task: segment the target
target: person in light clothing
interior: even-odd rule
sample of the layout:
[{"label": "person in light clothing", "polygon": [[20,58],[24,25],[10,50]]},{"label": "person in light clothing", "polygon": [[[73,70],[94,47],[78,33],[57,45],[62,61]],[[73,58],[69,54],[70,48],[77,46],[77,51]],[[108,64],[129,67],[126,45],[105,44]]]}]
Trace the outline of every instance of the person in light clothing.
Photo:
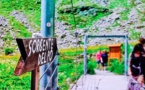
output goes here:
[{"label": "person in light clothing", "polygon": [[96,54],[96,59],[98,66],[97,64],[97,69],[101,69],[101,51],[99,50]]}]

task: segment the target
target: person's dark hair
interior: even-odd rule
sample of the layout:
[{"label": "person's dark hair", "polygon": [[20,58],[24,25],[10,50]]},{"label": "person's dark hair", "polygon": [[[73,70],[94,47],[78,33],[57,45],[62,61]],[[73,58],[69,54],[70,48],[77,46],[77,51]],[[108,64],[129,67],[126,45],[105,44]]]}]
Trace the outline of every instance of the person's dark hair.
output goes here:
[{"label": "person's dark hair", "polygon": [[140,39],[139,37],[139,41],[141,44],[145,44],[145,39],[141,37]]},{"label": "person's dark hair", "polygon": [[142,44],[140,42],[138,45],[137,43],[134,47],[133,52],[132,50],[132,55],[130,56],[134,56],[134,53],[141,52],[139,53],[143,52]]},{"label": "person's dark hair", "polygon": [[133,50],[133,52],[142,51],[142,49],[143,49],[141,44],[136,44]]}]

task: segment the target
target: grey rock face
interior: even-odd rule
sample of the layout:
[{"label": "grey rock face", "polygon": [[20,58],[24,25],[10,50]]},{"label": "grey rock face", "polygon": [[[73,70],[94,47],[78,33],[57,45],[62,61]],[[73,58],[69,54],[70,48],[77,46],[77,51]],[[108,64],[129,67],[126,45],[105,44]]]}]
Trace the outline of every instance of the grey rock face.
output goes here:
[{"label": "grey rock face", "polygon": [[98,4],[102,6],[107,6],[109,4],[108,0],[92,0],[92,2]]},{"label": "grey rock face", "polygon": [[0,16],[0,48],[3,48],[4,43],[3,39],[4,41],[4,38],[7,34],[7,32],[11,32],[11,30],[8,23],[8,20],[2,16]]},{"label": "grey rock face", "polygon": [[[124,22],[121,21],[120,23],[118,20],[120,19],[120,13],[126,9],[118,8],[118,9],[114,9],[112,14],[110,14],[110,15],[103,18],[93,23],[92,30],[89,30],[88,33],[90,35],[120,35],[124,34],[122,35],[128,34],[128,31],[126,27],[130,21],[128,22],[124,21]],[[87,30],[86,28],[82,29],[76,29],[77,32],[79,36],[76,40],[74,33],[76,31],[72,32],[66,29],[70,26],[64,24],[64,22],[60,22],[56,21],[55,30],[56,35],[58,40],[58,47],[61,48],[66,48],[80,46],[76,44],[79,42],[84,42],[84,41],[83,37]],[[113,39],[115,38],[93,38],[88,40],[88,45],[94,45],[105,44],[122,43],[124,42],[124,39],[117,38]],[[119,26],[113,27],[112,25],[117,21],[118,21],[118,25]],[[137,16],[133,14],[135,13],[131,13],[130,17],[131,15],[132,17],[136,16],[135,19]],[[131,11],[133,12],[135,11]],[[97,29],[99,30],[96,30]]]},{"label": "grey rock face", "polygon": [[41,33],[32,33],[32,38],[42,38],[42,37]]},{"label": "grey rock face", "polygon": [[8,20],[2,16],[0,16],[0,26],[4,26],[2,27],[7,26],[8,26]]},{"label": "grey rock face", "polygon": [[10,15],[14,17],[15,17],[15,19],[19,21],[21,23],[31,32],[35,32],[34,28],[33,28],[27,18],[22,12],[15,10],[11,12]]},{"label": "grey rock face", "polygon": [[138,5],[137,6],[136,8],[138,8],[136,9],[143,13],[145,13],[145,4],[143,3]]},{"label": "grey rock face", "polygon": [[[75,31],[69,30],[70,26],[64,22],[56,21],[55,22],[55,34],[57,38],[58,47],[61,48],[66,48],[75,47],[78,42],[84,43],[83,42],[83,37],[86,32],[91,35],[117,35],[128,34],[130,37],[130,29],[135,29],[137,33],[138,32],[143,32],[140,34],[144,37],[145,33],[143,29],[145,27],[145,23],[143,22],[142,24],[140,21],[140,15],[139,15],[137,10],[141,10],[139,11],[144,12],[144,8],[141,7],[144,5],[137,4],[139,5],[135,8],[131,9],[131,10],[128,15],[128,20],[120,20],[121,12],[122,12],[126,9],[122,8],[116,8],[112,10],[112,14],[109,15],[95,22],[93,22],[93,26],[90,27],[93,28],[89,30],[86,28],[81,29],[77,28]],[[123,43],[124,41],[124,39],[116,38],[95,38],[93,39],[89,39],[88,41],[88,45],[109,44],[118,43]],[[26,16],[23,13],[19,11],[14,11],[9,14],[12,16],[26,27],[29,31],[34,33],[35,31],[32,27]],[[10,27],[10,26],[7,19],[1,16],[0,17],[0,35],[1,37],[5,37],[7,33],[5,32],[9,31],[13,38],[15,38],[15,34]],[[93,0],[94,3],[104,3],[101,5],[106,5],[108,4],[108,0]],[[78,34],[78,38],[75,37],[74,32],[76,32],[76,30]],[[0,39],[1,43],[0,44],[0,48],[3,44],[3,41],[4,40]],[[41,35],[36,34],[32,36],[34,37],[38,37]],[[117,23],[116,27],[112,25],[115,23]],[[58,15],[57,13],[56,15]],[[90,28],[89,26],[88,28]],[[134,25],[131,25],[132,24]]]},{"label": "grey rock face", "polygon": [[[8,48],[12,46],[15,46],[16,44],[15,40],[14,40],[16,37],[16,33],[14,32],[12,27],[10,26],[9,21],[9,20],[2,16],[0,16],[0,52],[4,52],[4,48]],[[12,40],[11,42],[9,41]]]}]

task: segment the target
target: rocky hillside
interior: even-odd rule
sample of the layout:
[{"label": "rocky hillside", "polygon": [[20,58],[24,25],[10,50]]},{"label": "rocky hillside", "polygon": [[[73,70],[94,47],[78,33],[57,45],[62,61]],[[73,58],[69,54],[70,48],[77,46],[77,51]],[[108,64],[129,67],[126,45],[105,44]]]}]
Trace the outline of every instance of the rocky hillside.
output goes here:
[{"label": "rocky hillside", "polygon": [[[32,1],[28,3],[27,1],[19,0],[12,1],[10,0],[0,0],[0,38],[0,52],[12,52],[17,51],[17,48],[15,38],[24,38],[31,37],[32,33],[37,32],[40,30],[40,5],[39,0],[32,0]],[[37,17],[37,18],[35,17],[36,15]]]},{"label": "rocky hillside", "polygon": [[[144,9],[145,2],[142,2],[138,0],[135,0],[134,5],[132,5],[132,2],[128,2],[127,5],[127,7],[117,7],[111,8],[108,10],[112,13],[108,15],[103,17],[98,20],[92,22],[92,25],[88,26],[90,27],[85,27],[80,29],[80,28],[75,29],[79,34],[79,42],[82,42],[83,44],[83,36],[86,32],[87,33],[91,35],[122,35],[128,34],[129,38],[129,42],[133,42],[138,40],[139,37],[145,37],[145,31],[144,33],[145,25],[145,18],[144,20],[145,7]],[[76,41],[75,37],[73,37],[74,35],[74,33],[68,32],[67,27],[66,30],[61,30],[55,29],[57,30],[56,33],[59,37],[58,36],[59,41],[58,39],[59,46],[60,44],[62,48],[64,47],[68,47],[72,46],[73,47],[75,45]],[[124,41],[123,39],[113,38],[103,39],[105,38],[99,39],[100,38],[96,38],[94,39],[89,39],[89,45],[107,44],[118,43],[123,43]],[[106,6],[108,5],[108,1],[106,4],[104,3],[103,2],[102,6]],[[98,2],[96,3],[100,3],[102,2]],[[65,23],[62,24],[65,25]],[[105,2],[105,0],[103,1]]]},{"label": "rocky hillside", "polygon": [[[133,2],[126,1],[104,0],[93,0],[90,2],[86,0],[86,2],[78,1],[74,0],[74,7],[72,11],[71,3],[63,0],[57,0],[56,5],[56,9],[55,30],[55,36],[57,37],[58,41],[58,47],[61,48],[65,48],[74,47],[76,43],[80,43],[80,45],[83,45],[83,36],[86,32],[87,33],[91,35],[105,35],[109,34],[112,35],[128,34],[130,42],[135,41],[141,36],[144,37],[145,33],[144,31],[145,27],[145,20],[144,16],[145,10],[144,5],[145,7],[145,2],[141,0],[136,0]],[[20,0],[11,1],[9,4],[8,0],[1,0],[0,3],[1,4],[0,9],[0,43],[0,49],[3,53],[5,49],[9,48],[13,49],[17,49],[15,38],[20,37],[31,37],[32,33],[40,32],[40,8],[41,2],[38,0],[32,0],[32,2],[31,2]],[[105,39],[101,39],[95,38],[97,39],[89,39],[89,45],[92,45],[105,44],[123,42],[123,39],[117,39],[111,38]],[[78,38],[78,42],[76,42],[76,38],[74,36],[74,32],[78,32],[79,36]],[[73,14],[74,15],[76,20],[74,23]],[[12,6],[14,6],[12,8],[8,8]],[[17,4],[19,1],[19,5]]]}]

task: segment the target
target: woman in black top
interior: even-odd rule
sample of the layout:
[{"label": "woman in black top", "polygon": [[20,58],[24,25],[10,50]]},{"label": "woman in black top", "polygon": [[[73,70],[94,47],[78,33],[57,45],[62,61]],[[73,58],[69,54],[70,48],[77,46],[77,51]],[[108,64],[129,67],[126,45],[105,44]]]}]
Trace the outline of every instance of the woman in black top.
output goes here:
[{"label": "woman in black top", "polygon": [[[129,80],[129,90],[133,90],[130,88],[136,88],[136,86],[138,86],[136,90],[140,90],[140,88],[144,83],[145,69],[145,57],[143,57],[144,55],[144,51],[145,51],[143,47],[144,45],[145,40],[142,38],[140,38],[139,42],[141,43],[136,44],[132,52],[130,57],[131,59],[130,58],[129,69],[129,73],[132,77],[133,78]],[[133,82],[134,80],[138,82],[139,83],[134,83],[133,85]]]},{"label": "woman in black top", "polygon": [[137,76],[142,74],[142,68],[141,70],[142,62],[141,64],[142,60],[142,48],[140,44],[139,44],[135,45],[135,46],[133,50],[131,55],[130,66],[131,74],[132,76],[137,77]]}]

